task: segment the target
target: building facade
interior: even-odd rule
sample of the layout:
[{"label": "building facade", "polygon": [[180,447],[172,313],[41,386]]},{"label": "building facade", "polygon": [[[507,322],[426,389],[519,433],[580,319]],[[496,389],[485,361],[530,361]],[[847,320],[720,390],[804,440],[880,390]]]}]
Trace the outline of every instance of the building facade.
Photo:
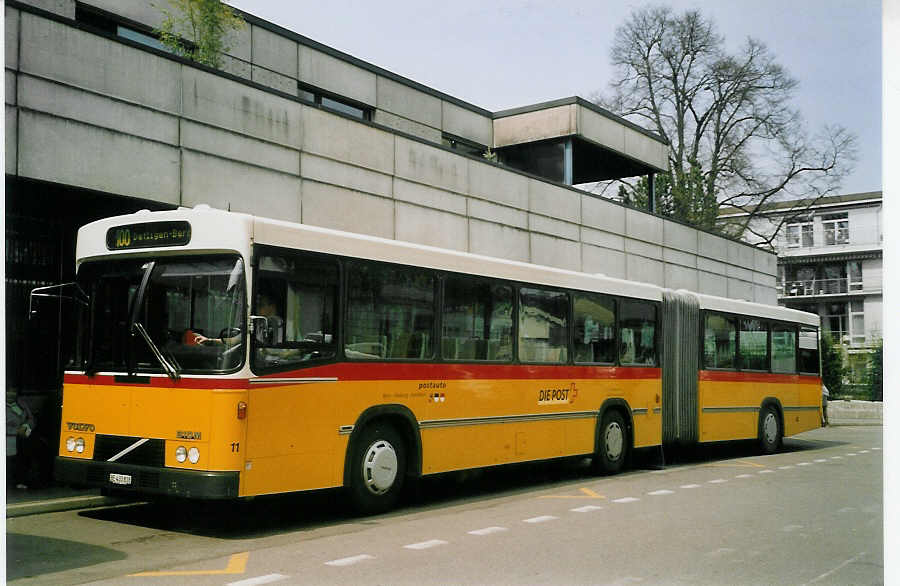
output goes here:
[{"label": "building facade", "polygon": [[249,14],[217,70],[165,52],[153,33],[164,18],[159,3],[151,0],[5,0],[5,100],[7,389],[53,398],[65,356],[65,322],[55,315],[27,316],[28,291],[35,287],[74,280],[74,238],[78,227],[98,218],[146,209],[157,210],[197,204],[440,247],[772,304],[776,302],[776,260],[772,253],[577,190],[575,184],[611,178],[649,175],[667,169],[668,146],[660,137],[586,101],[576,97],[495,113],[428,87]]},{"label": "building facade", "polygon": [[[849,384],[862,384],[866,371],[870,352],[882,340],[883,300],[882,278],[883,258],[882,192],[869,192],[824,197],[809,205],[795,201],[780,202],[768,208],[754,223],[754,231],[771,234],[778,229],[774,242],[778,257],[777,293],[779,305],[819,314],[824,328],[834,343],[842,347],[849,372]],[[722,221],[734,220],[744,214],[724,213],[719,216]]]}]

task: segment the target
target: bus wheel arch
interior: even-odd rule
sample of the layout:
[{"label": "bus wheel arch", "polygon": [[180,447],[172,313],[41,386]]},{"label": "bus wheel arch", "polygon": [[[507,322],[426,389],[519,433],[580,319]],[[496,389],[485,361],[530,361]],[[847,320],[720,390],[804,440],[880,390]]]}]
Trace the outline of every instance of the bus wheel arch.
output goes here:
[{"label": "bus wheel arch", "polygon": [[758,425],[758,436],[757,440],[762,454],[771,454],[776,452],[781,448],[784,435],[784,418],[782,405],[778,399],[773,397],[766,397],[762,402],[759,410]]},{"label": "bus wheel arch", "polygon": [[[421,472],[421,441],[416,421],[409,409],[401,405],[382,405],[369,408],[361,414],[354,426],[347,446],[344,469],[344,488],[349,491],[351,499],[356,509],[365,514],[379,513],[390,509],[398,501],[406,476],[419,476]],[[381,471],[388,471],[380,477],[374,467],[380,464]]]},{"label": "bus wheel arch", "polygon": [[615,474],[622,470],[633,449],[634,433],[630,407],[624,399],[614,398],[604,402],[598,414],[598,423],[596,429],[595,446],[593,466],[597,472],[605,474]]}]

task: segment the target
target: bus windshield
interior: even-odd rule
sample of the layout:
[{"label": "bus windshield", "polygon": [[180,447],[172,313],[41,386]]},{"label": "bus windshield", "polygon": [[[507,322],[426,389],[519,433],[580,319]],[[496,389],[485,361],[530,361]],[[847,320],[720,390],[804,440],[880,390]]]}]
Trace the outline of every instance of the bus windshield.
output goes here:
[{"label": "bus windshield", "polygon": [[121,259],[85,262],[79,269],[78,283],[90,298],[89,306],[79,320],[80,333],[72,366],[89,371],[136,372],[203,373],[233,371],[243,364],[246,314],[244,269],[242,259],[235,255],[195,257],[173,257],[157,259]]}]

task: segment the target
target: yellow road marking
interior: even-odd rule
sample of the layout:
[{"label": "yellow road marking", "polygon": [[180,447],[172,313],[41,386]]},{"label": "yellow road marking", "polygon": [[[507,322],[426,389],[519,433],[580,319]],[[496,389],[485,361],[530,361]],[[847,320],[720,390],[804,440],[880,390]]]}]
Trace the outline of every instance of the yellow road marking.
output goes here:
[{"label": "yellow road marking", "polygon": [[245,572],[246,566],[249,556],[249,551],[231,555],[225,568],[220,570],[201,570],[179,571],[163,571],[145,572],[132,574],[129,576],[138,577],[161,576],[184,576],[207,575],[241,574]]},{"label": "yellow road marking", "polygon": [[605,499],[606,497],[595,492],[588,488],[579,488],[583,495],[543,495],[538,498],[549,498],[572,499],[592,498],[599,499]]},{"label": "yellow road marking", "polygon": [[711,463],[706,466],[713,467],[738,467],[765,468],[766,466],[759,464],[754,462],[741,460],[738,460],[731,463]]}]

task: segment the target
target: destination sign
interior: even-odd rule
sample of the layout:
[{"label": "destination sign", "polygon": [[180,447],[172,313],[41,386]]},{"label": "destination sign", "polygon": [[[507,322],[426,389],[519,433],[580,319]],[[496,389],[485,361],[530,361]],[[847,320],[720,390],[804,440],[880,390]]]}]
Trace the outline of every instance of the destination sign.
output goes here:
[{"label": "destination sign", "polygon": [[191,227],[188,221],[165,221],[118,226],[108,229],[106,237],[106,245],[109,250],[117,250],[141,248],[171,246],[181,246],[186,245],[190,242],[191,234]]}]

